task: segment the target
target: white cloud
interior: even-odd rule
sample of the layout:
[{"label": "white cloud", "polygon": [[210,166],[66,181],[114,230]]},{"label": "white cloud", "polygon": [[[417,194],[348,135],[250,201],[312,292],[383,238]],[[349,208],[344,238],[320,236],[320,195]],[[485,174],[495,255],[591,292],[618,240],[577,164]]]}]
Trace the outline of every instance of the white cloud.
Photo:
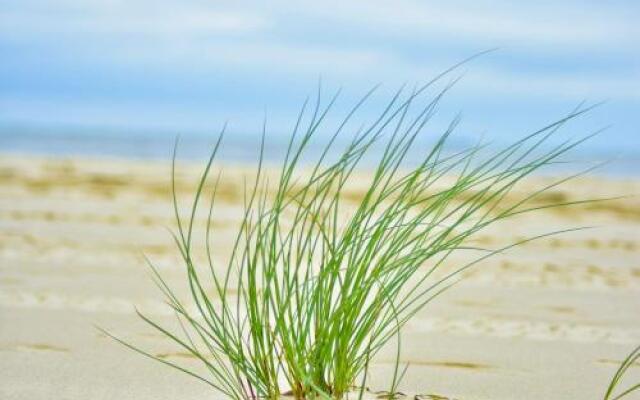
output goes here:
[{"label": "white cloud", "polygon": [[76,1],[66,0],[50,1],[15,0],[6,2],[0,7],[1,35],[51,33],[105,34],[126,33],[177,35],[238,33],[251,33],[260,35],[274,28],[286,31],[288,26],[300,26],[328,32],[335,28],[346,28],[427,41],[454,41],[480,44],[485,47],[506,45],[560,47],[588,47],[603,45],[618,47],[630,46],[640,34],[640,30],[631,11],[614,9],[609,3],[573,2],[508,2],[459,0],[455,1],[439,1],[399,0],[391,2],[382,0],[278,1],[262,2],[253,0],[230,3],[205,1],[121,0],[102,1],[94,0]]},{"label": "white cloud", "polygon": [[[425,65],[408,60],[388,51],[365,49],[345,49],[317,46],[306,46],[268,42],[228,43],[223,41],[214,43],[206,42],[162,50],[163,60],[158,61],[158,48],[139,49],[122,46],[109,53],[97,53],[95,57],[104,57],[104,62],[117,62],[130,67],[144,68],[153,62],[161,62],[165,69],[179,71],[197,71],[204,76],[213,71],[240,72],[268,75],[270,79],[290,80],[297,79],[311,83],[320,76],[337,85],[348,84],[350,88],[367,87],[380,82],[387,84],[416,83],[424,82],[459,60],[438,58],[438,66],[432,63]],[[518,70],[499,65],[491,61],[498,55],[490,54],[483,59],[491,65],[473,63],[453,73],[451,77],[466,73],[458,89],[471,94],[478,92],[518,96],[553,96],[566,99],[595,99],[616,98],[622,100],[640,99],[640,76],[636,74],[615,75],[598,72],[549,71],[532,69]],[[502,55],[509,55],[509,50],[502,50]]]},{"label": "white cloud", "polygon": [[519,73],[511,71],[501,71],[476,68],[471,71],[469,78],[462,83],[466,91],[477,91],[483,93],[525,97],[538,96],[548,96],[556,99],[601,101],[613,98],[617,100],[640,100],[640,77],[634,76],[626,77],[606,76],[590,74],[544,73]]},{"label": "white cloud", "polygon": [[308,2],[298,10],[309,19],[320,16],[349,26],[366,28],[384,34],[410,36],[416,39],[432,40],[445,38],[449,40],[479,42],[486,46],[489,42],[498,45],[589,46],[606,44],[615,46],[632,44],[640,35],[640,31],[633,14],[623,10],[613,10],[609,4],[601,3],[576,2],[572,4],[540,2],[509,2],[455,1],[441,2],[409,0],[402,0],[390,2],[379,0],[353,1],[329,0],[322,2]]},{"label": "white cloud", "polygon": [[[633,41],[640,33],[632,13],[624,13],[601,3],[545,4],[530,2],[507,3],[470,1],[432,2],[405,0],[391,2],[378,0],[357,1],[329,0],[322,2],[240,2],[233,5],[206,1],[119,0],[53,1],[13,0],[0,5],[0,36],[22,43],[40,40],[58,50],[57,57],[76,66],[82,63],[138,69],[156,68],[181,72],[222,70],[230,74],[268,75],[275,79],[302,77],[308,81],[322,75],[338,84],[347,83],[353,87],[399,78],[403,81],[427,79],[439,71],[434,65],[424,66],[389,45],[380,46],[375,41],[390,37],[409,41],[407,45],[422,41],[444,47],[434,56],[443,68],[456,60],[445,48],[464,45],[481,49],[497,45],[512,46],[502,51],[508,53],[514,49],[539,49],[547,56],[568,50],[587,53],[590,49],[615,50],[637,54]],[[503,67],[490,70],[473,67],[461,87],[469,92],[490,90],[509,95],[547,95],[568,98],[582,97],[638,99],[640,78],[636,75],[611,76],[607,71],[575,74],[571,71],[551,72],[533,67],[527,70]],[[359,32],[364,39],[350,43],[350,37],[322,41],[322,32]]]},{"label": "white cloud", "polygon": [[95,35],[152,35],[180,37],[198,35],[210,35],[232,33],[253,33],[268,28],[271,22],[262,15],[244,11],[240,12],[226,9],[200,6],[186,2],[163,3],[145,0],[126,2],[45,2],[37,6],[12,7],[0,11],[0,32],[3,36],[16,38],[52,34],[75,34],[89,36],[88,39]]}]

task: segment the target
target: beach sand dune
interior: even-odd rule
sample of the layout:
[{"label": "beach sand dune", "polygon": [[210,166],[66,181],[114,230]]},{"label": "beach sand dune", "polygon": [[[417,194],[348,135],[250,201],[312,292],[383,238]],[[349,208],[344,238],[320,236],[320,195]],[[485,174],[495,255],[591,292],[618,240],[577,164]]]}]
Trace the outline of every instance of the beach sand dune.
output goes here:
[{"label": "beach sand dune", "polygon": [[[196,362],[142,323],[134,314],[134,305],[165,324],[174,324],[172,315],[151,280],[141,253],[154,260],[168,280],[180,287],[184,274],[166,227],[173,227],[169,179],[171,166],[165,161],[146,161],[59,159],[2,155],[0,163],[0,399],[194,399],[217,398],[207,386],[126,349],[95,329],[99,325],[153,352],[157,356],[189,365]],[[404,362],[411,364],[401,387],[402,392],[462,400],[479,399],[599,399],[622,358],[640,342],[640,204],[640,182],[628,179],[581,178],[547,194],[540,202],[632,195],[626,199],[546,211],[519,219],[517,223],[486,231],[474,240],[486,247],[497,247],[546,230],[590,225],[595,228],[541,239],[489,260],[466,274],[464,280],[423,310],[407,326],[402,337]],[[242,177],[251,171],[247,166],[225,165],[217,212],[214,218],[216,262],[224,263],[242,210]],[[371,390],[387,390],[396,350],[391,346],[380,353],[371,368]],[[185,165],[178,170],[178,195],[189,201],[200,165]],[[350,186],[347,196],[356,200],[365,188]],[[201,218],[195,227],[201,233],[206,222]],[[629,372],[640,378],[640,364]],[[449,264],[463,261],[461,256],[452,256]],[[542,177],[528,185],[546,183]]]}]

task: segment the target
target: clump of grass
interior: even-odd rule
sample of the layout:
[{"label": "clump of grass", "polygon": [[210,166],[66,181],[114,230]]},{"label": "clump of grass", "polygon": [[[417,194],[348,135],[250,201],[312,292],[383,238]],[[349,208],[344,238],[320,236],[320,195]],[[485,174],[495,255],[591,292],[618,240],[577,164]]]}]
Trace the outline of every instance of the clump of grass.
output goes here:
[{"label": "clump of grass", "polygon": [[640,360],[640,346],[638,346],[630,353],[622,363],[614,375],[610,383],[604,396],[604,400],[618,400],[626,397],[633,393],[640,391],[640,383],[637,383],[621,391],[616,395],[615,393],[628,369]]},{"label": "clump of grass", "polygon": [[[562,156],[587,138],[550,145],[549,140],[563,124],[589,110],[580,107],[565,117],[486,156],[484,144],[451,153],[444,147],[459,121],[457,117],[415,164],[407,168],[405,163],[419,136],[433,115],[441,99],[457,80],[453,80],[425,101],[424,92],[453,71],[454,67],[413,92],[398,90],[375,120],[360,128],[345,147],[339,148],[336,139],[375,90],[370,91],[352,108],[308,168],[301,173],[302,159],[309,154],[309,144],[326,120],[338,94],[323,106],[320,93],[312,107],[306,101],[299,114],[275,185],[267,179],[263,162],[265,131],[255,178],[246,186],[243,215],[226,267],[213,263],[211,218],[216,208],[216,192],[220,177],[211,180],[213,162],[221,146],[221,135],[198,183],[188,219],[181,218],[173,180],[173,196],[176,222],[175,243],[183,259],[190,292],[188,304],[179,298],[155,267],[150,263],[158,285],[180,322],[181,332],[173,332],[139,312],[141,318],[202,363],[203,370],[191,370],[124,342],[133,349],[196,378],[233,399],[280,398],[284,383],[296,399],[325,398],[341,399],[357,385],[362,396],[370,361],[418,311],[457,281],[458,274],[492,256],[525,242],[559,232],[549,232],[495,249],[476,248],[468,243],[476,234],[497,223],[544,208],[570,205],[578,202],[564,201],[545,205],[531,204],[540,196],[576,175],[556,180],[505,206],[503,201],[519,182],[542,168],[559,162]],[[343,194],[352,183],[363,178],[354,176],[363,159],[378,144],[385,146],[370,174],[370,181],[361,199],[345,201]],[[194,259],[193,226],[204,196],[209,196],[205,248],[208,262],[203,272]],[[457,251],[476,255],[463,265],[444,264]],[[391,393],[404,373],[396,365]],[[449,185],[440,184],[446,178],[452,179]]]}]

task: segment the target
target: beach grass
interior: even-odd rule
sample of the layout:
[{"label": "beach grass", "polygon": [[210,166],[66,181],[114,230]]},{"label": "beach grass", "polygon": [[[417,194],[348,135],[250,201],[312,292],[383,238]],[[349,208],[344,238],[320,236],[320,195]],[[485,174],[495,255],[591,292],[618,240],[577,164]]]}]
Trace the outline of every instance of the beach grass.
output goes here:
[{"label": "beach grass", "polygon": [[[278,398],[286,394],[299,399],[319,398],[340,399],[354,391],[362,398],[371,361],[390,340],[397,340],[397,359],[400,359],[400,332],[403,326],[430,302],[458,281],[462,272],[495,255],[526,242],[580,228],[548,230],[498,248],[481,248],[472,243],[474,236],[492,226],[541,209],[579,204],[592,200],[536,202],[541,196],[580,174],[563,176],[506,204],[505,200],[523,180],[544,168],[563,162],[561,158],[592,135],[555,143],[552,139],[560,128],[592,108],[580,106],[562,118],[499,149],[482,143],[463,150],[449,151],[447,144],[460,119],[456,118],[415,164],[406,161],[442,99],[458,79],[453,78],[431,96],[424,94],[452,73],[459,64],[414,91],[397,90],[376,119],[361,127],[343,147],[336,142],[356,113],[376,91],[371,89],[346,115],[321,151],[310,155],[309,144],[324,125],[338,94],[323,105],[320,91],[313,103],[305,102],[299,113],[272,192],[264,163],[265,130],[255,175],[245,183],[243,214],[226,267],[216,264],[211,243],[214,239],[212,222],[220,173],[214,173],[214,161],[223,144],[222,133],[196,186],[188,217],[182,216],[175,188],[176,148],[173,161],[173,202],[177,227],[173,237],[184,264],[190,297],[181,300],[150,260],[155,280],[181,325],[176,333],[138,311],[139,317],[201,362],[203,369],[194,370],[162,358],[118,338],[126,346],[192,376],[232,399]],[[203,269],[194,258],[194,223],[203,206],[208,217],[204,242],[207,262]],[[363,158],[378,154],[363,196],[345,201],[349,186],[360,181]],[[389,394],[396,392],[405,370],[396,361]],[[472,259],[462,264],[449,263],[452,254],[467,253]]]},{"label": "beach grass", "polygon": [[612,378],[604,396],[604,400],[619,400],[625,398],[634,393],[640,392],[640,383],[633,384],[625,389],[618,389],[622,382],[622,381],[630,367],[637,365],[638,360],[640,360],[640,346],[638,346],[630,353],[628,355],[622,363]]}]

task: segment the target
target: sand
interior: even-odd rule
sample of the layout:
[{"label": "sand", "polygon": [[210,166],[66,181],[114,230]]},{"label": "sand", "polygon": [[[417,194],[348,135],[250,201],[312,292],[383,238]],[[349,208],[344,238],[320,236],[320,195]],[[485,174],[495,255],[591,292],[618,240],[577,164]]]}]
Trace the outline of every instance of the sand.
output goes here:
[{"label": "sand", "polygon": [[[193,360],[140,322],[134,313],[133,304],[162,322],[173,319],[150,278],[141,255],[143,251],[158,264],[169,281],[179,284],[184,276],[165,226],[172,226],[167,162],[39,158],[0,154],[0,399],[61,399],[220,399],[201,383],[128,350],[96,330],[97,324],[167,359],[191,364]],[[459,284],[419,313],[403,332],[403,360],[411,364],[400,389],[407,394],[437,395],[452,399],[600,399],[620,360],[640,341],[640,199],[632,197],[618,201],[540,213],[482,234],[477,240],[486,246],[498,246],[544,230],[590,225],[597,228],[532,242],[480,265]],[[223,262],[241,211],[241,179],[247,167],[226,165],[220,212],[214,219],[216,259]],[[551,193],[558,198],[570,200],[588,196],[640,195],[640,181],[627,179],[584,178]],[[383,350],[371,367],[370,389],[386,390],[395,352],[391,348]],[[187,165],[179,170],[179,194],[185,198],[190,193],[197,169]],[[639,380],[640,365],[629,371]],[[539,185],[546,180],[541,178],[528,185]],[[361,188],[351,188],[355,199]]]}]

